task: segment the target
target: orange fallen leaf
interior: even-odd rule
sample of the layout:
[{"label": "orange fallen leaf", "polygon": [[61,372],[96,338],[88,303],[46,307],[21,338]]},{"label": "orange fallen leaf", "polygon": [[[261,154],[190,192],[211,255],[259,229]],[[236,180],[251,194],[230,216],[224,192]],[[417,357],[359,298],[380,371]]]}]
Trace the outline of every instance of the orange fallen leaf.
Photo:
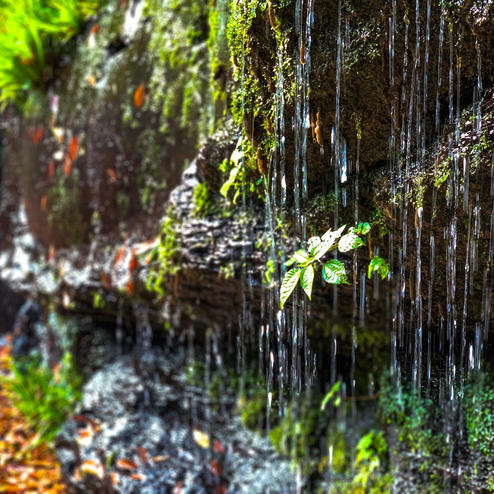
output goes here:
[{"label": "orange fallen leaf", "polygon": [[222,466],[219,462],[215,460],[211,460],[209,464],[209,467],[212,473],[217,476],[219,477],[222,475],[223,471]]},{"label": "orange fallen leaf", "polygon": [[134,461],[127,459],[123,458],[119,458],[116,462],[116,466],[121,469],[126,470],[134,470],[138,468],[138,466]]},{"label": "orange fallen leaf", "polygon": [[96,80],[94,76],[93,75],[89,75],[86,80],[89,86],[94,87],[96,83]]},{"label": "orange fallen leaf", "polygon": [[47,207],[47,195],[43,195],[40,200],[40,209],[43,211],[45,211]]},{"label": "orange fallen leaf", "polygon": [[69,145],[69,156],[72,161],[76,159],[78,153],[79,147],[79,140],[77,135],[71,138]]},{"label": "orange fallen leaf", "polygon": [[170,457],[166,455],[159,455],[151,458],[151,461],[154,463],[158,463],[162,462],[167,461]]},{"label": "orange fallen leaf", "polygon": [[114,267],[117,267],[122,261],[125,255],[126,250],[126,246],[124,243],[118,250],[115,259],[114,263]]},{"label": "orange fallen leaf", "polygon": [[132,275],[135,270],[138,266],[138,262],[137,258],[134,254],[132,251],[132,253],[129,262],[128,268],[129,270],[130,275]]},{"label": "orange fallen leaf", "polygon": [[134,285],[133,286],[133,281],[130,279],[129,279],[126,285],[126,291],[129,295],[133,293]]},{"label": "orange fallen leaf", "polygon": [[48,261],[51,262],[55,259],[56,250],[54,244],[50,244],[48,254]]},{"label": "orange fallen leaf", "polygon": [[55,174],[55,163],[52,161],[50,161],[47,165],[47,175],[48,179],[52,179]]},{"label": "orange fallen leaf", "polygon": [[225,449],[221,442],[219,440],[215,439],[213,443],[213,448],[215,452],[222,454],[225,452]]},{"label": "orange fallen leaf", "polygon": [[106,171],[110,178],[110,181],[113,183],[117,182],[117,175],[114,169],[108,168]]},{"label": "orange fallen leaf", "polygon": [[140,108],[143,104],[145,99],[145,87],[143,83],[141,83],[136,89],[134,93],[134,104],[136,108]]},{"label": "orange fallen leaf", "polygon": [[147,450],[144,448],[140,446],[137,446],[136,448],[139,455],[140,460],[143,464],[147,463],[148,457]]},{"label": "orange fallen leaf", "polygon": [[69,156],[65,158],[64,169],[64,173],[67,178],[70,175],[72,166],[72,162]]},{"label": "orange fallen leaf", "polygon": [[43,128],[36,128],[34,132],[32,138],[34,144],[38,144],[41,140],[43,138],[44,132]]},{"label": "orange fallen leaf", "polygon": [[145,480],[145,476],[141,474],[137,473],[135,473],[130,475],[130,478],[134,480]]},{"label": "orange fallen leaf", "polygon": [[94,24],[91,28],[91,34],[95,35],[96,34],[99,32],[100,28],[99,24],[95,23],[97,24]]},{"label": "orange fallen leaf", "polygon": [[101,275],[101,280],[104,288],[109,291],[111,288],[111,280],[109,274],[105,272],[102,272]]},{"label": "orange fallen leaf", "polygon": [[119,485],[120,481],[120,475],[116,472],[112,472],[110,476],[112,484],[115,485]]},{"label": "orange fallen leaf", "polygon": [[103,478],[104,474],[104,470],[102,465],[92,460],[88,460],[84,461],[80,468],[81,472],[82,472],[96,476],[101,479]]}]

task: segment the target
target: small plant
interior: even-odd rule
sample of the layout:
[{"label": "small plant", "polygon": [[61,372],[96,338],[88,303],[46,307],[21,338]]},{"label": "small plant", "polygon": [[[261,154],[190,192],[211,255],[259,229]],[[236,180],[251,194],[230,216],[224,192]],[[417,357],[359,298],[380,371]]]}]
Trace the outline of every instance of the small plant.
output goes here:
[{"label": "small plant", "polygon": [[356,474],[353,479],[353,484],[364,492],[371,494],[384,494],[389,493],[391,482],[391,477],[390,473],[384,474],[385,469],[383,464],[386,460],[388,449],[387,444],[382,431],[378,432],[372,430],[361,438],[356,447],[356,453],[355,466]]},{"label": "small plant", "polygon": [[60,363],[52,370],[47,366],[40,363],[38,359],[28,359],[11,365],[11,376],[2,378],[2,383],[15,407],[21,412],[37,434],[37,439],[33,445],[52,441],[68,417],[70,412],[80,397],[79,390],[80,380],[74,371],[71,355],[67,352]]},{"label": "small plant", "polygon": [[25,103],[29,90],[41,87],[47,78],[46,70],[47,64],[47,50],[53,51],[56,41],[64,42],[80,31],[87,17],[94,14],[103,2],[99,0],[1,0],[0,5],[0,78],[0,107],[5,106],[10,100],[19,103]]},{"label": "small plant", "polygon": [[[306,295],[311,298],[313,284],[315,273],[315,265],[331,250],[337,249],[341,252],[348,252],[365,244],[361,237],[369,232],[371,228],[370,223],[361,223],[356,227],[351,227],[344,236],[345,225],[335,231],[329,229],[322,237],[314,236],[309,239],[307,250],[300,249],[284,264],[289,267],[295,264],[297,265],[286,273],[281,285],[280,296],[280,306],[282,310],[284,305],[299,282]],[[323,263],[322,272],[322,278],[326,283],[335,284],[349,284],[344,264],[335,258]],[[384,259],[374,256],[370,262],[368,273],[369,279],[375,271],[384,279],[389,275],[389,268]]]}]

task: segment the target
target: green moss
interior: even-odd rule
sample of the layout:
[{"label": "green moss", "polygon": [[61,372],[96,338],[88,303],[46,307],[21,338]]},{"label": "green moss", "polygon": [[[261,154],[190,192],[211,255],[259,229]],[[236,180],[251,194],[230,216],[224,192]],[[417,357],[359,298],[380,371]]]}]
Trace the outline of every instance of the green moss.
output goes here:
[{"label": "green moss", "polygon": [[80,188],[78,178],[79,175],[76,169],[67,177],[59,170],[55,176],[55,181],[49,190],[47,196],[47,217],[48,227],[51,234],[51,238],[57,238],[64,246],[75,246],[81,244],[86,238],[88,231],[88,226],[84,220],[81,210]]},{"label": "green moss", "polygon": [[155,247],[151,253],[151,261],[149,274],[146,283],[147,289],[162,295],[166,292],[168,283],[171,277],[175,276],[180,269],[177,258],[180,248],[180,239],[178,235],[178,221],[170,208],[162,222],[158,246]]},{"label": "green moss", "polygon": [[194,209],[193,215],[200,218],[208,216],[214,213],[215,208],[212,202],[211,192],[206,182],[200,182],[194,189],[193,197]]},{"label": "green moss", "polygon": [[193,0],[146,0],[145,15],[149,16],[149,27],[150,38],[147,50],[152,71],[150,75],[148,108],[161,116],[161,132],[168,133],[176,123],[189,138],[198,143],[208,135],[210,130],[210,111],[211,99],[209,57],[206,43],[209,35],[208,16],[210,7],[207,2],[197,2]]},{"label": "green moss", "polygon": [[494,399],[494,387],[492,379],[488,379],[488,375],[484,375],[483,379],[473,379],[465,388],[463,393],[464,399],[465,416],[466,428],[468,436],[468,443],[473,452],[477,452],[494,462],[494,411],[493,407]]}]

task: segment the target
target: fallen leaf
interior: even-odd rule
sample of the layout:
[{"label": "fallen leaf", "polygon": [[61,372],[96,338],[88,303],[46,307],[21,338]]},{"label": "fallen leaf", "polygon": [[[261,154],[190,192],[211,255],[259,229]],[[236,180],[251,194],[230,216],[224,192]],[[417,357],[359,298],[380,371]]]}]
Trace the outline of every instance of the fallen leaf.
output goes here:
[{"label": "fallen leaf", "polygon": [[127,459],[123,458],[119,458],[116,462],[116,466],[121,469],[126,470],[135,470],[139,467],[138,466],[134,461]]},{"label": "fallen leaf", "polygon": [[225,449],[221,442],[219,440],[215,439],[213,442],[213,448],[215,452],[222,454],[225,452]]},{"label": "fallen leaf", "polygon": [[76,159],[78,153],[79,147],[79,140],[77,135],[76,135],[71,138],[69,145],[69,156],[72,161]]},{"label": "fallen leaf", "polygon": [[197,430],[193,430],[193,436],[194,440],[201,448],[205,449],[209,449],[210,444],[210,440],[208,435],[205,433],[201,431]]},{"label": "fallen leaf", "polygon": [[109,291],[111,288],[111,280],[109,274],[105,272],[102,272],[101,275],[101,280],[104,288]]},{"label": "fallen leaf", "polygon": [[170,457],[166,455],[159,455],[151,458],[151,461],[154,463],[158,463],[162,462],[167,461]]},{"label": "fallen leaf", "polygon": [[129,265],[128,267],[130,275],[132,275],[138,265],[138,261],[136,256],[135,256],[133,252],[132,253],[129,261]]},{"label": "fallen leaf", "polygon": [[67,178],[70,175],[72,166],[72,162],[69,156],[65,158],[64,167],[64,173]]},{"label": "fallen leaf", "polygon": [[133,286],[133,281],[130,279],[129,279],[126,285],[126,291],[129,295],[133,293],[134,285]]},{"label": "fallen leaf", "polygon": [[41,140],[43,138],[44,132],[43,128],[37,128],[34,132],[32,137],[34,144],[38,144]]},{"label": "fallen leaf", "polygon": [[50,161],[47,165],[47,175],[48,179],[52,179],[55,174],[55,163],[52,161]]},{"label": "fallen leaf", "polygon": [[217,461],[215,460],[211,460],[209,464],[209,467],[212,473],[217,476],[219,477],[222,475],[223,471],[222,465]]},{"label": "fallen leaf", "polygon": [[109,167],[106,171],[110,178],[110,181],[113,183],[117,182],[118,178],[117,179],[117,175],[114,169],[110,168]]},{"label": "fallen leaf", "polygon": [[134,104],[136,108],[140,108],[143,104],[145,99],[145,87],[143,83],[141,83],[137,88],[134,93]]},{"label": "fallen leaf", "polygon": [[144,448],[140,446],[137,446],[136,448],[139,455],[140,460],[143,464],[147,463],[148,457],[147,450]]},{"label": "fallen leaf", "polygon": [[43,195],[40,200],[40,209],[43,211],[45,211],[47,207],[47,195]]},{"label": "fallen leaf", "polygon": [[98,478],[102,479],[104,475],[104,470],[102,465],[92,460],[85,460],[81,466],[80,470],[85,473],[97,476]]},{"label": "fallen leaf", "polygon": [[50,244],[48,254],[48,261],[51,262],[55,259],[56,250],[54,244]]},{"label": "fallen leaf", "polygon": [[126,249],[127,248],[125,244],[118,249],[115,259],[114,263],[114,267],[117,267],[122,261],[125,255]]},{"label": "fallen leaf", "polygon": [[150,250],[154,247],[160,242],[157,238],[154,238],[147,241],[139,243],[134,245],[132,249],[135,255],[140,255]]},{"label": "fallen leaf", "polygon": [[120,481],[120,475],[116,472],[112,472],[110,475],[111,481],[113,485],[119,485]]},{"label": "fallen leaf", "polygon": [[137,473],[133,473],[135,474],[131,474],[130,477],[131,478],[134,480],[145,480],[145,476],[141,474]]},{"label": "fallen leaf", "polygon": [[54,135],[58,143],[60,144],[63,142],[64,134],[64,129],[61,127],[52,127],[52,132]]},{"label": "fallen leaf", "polygon": [[96,80],[94,76],[93,75],[89,75],[86,80],[89,86],[94,87],[96,83]]},{"label": "fallen leaf", "polygon": [[95,23],[97,24],[94,24],[91,28],[91,34],[95,35],[96,34],[99,32],[100,28],[99,24]]}]

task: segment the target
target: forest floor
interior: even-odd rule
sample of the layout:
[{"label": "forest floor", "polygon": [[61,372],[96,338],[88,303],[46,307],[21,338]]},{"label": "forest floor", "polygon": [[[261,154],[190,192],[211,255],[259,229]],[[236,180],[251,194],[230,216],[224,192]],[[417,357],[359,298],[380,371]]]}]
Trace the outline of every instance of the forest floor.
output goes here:
[{"label": "forest floor", "polygon": [[[42,445],[34,446],[37,437],[24,418],[12,404],[0,381],[0,493],[19,494],[65,494],[66,489],[62,481],[60,468],[53,449],[48,445]],[[11,360],[10,344],[0,345],[0,376],[8,378]]]}]

